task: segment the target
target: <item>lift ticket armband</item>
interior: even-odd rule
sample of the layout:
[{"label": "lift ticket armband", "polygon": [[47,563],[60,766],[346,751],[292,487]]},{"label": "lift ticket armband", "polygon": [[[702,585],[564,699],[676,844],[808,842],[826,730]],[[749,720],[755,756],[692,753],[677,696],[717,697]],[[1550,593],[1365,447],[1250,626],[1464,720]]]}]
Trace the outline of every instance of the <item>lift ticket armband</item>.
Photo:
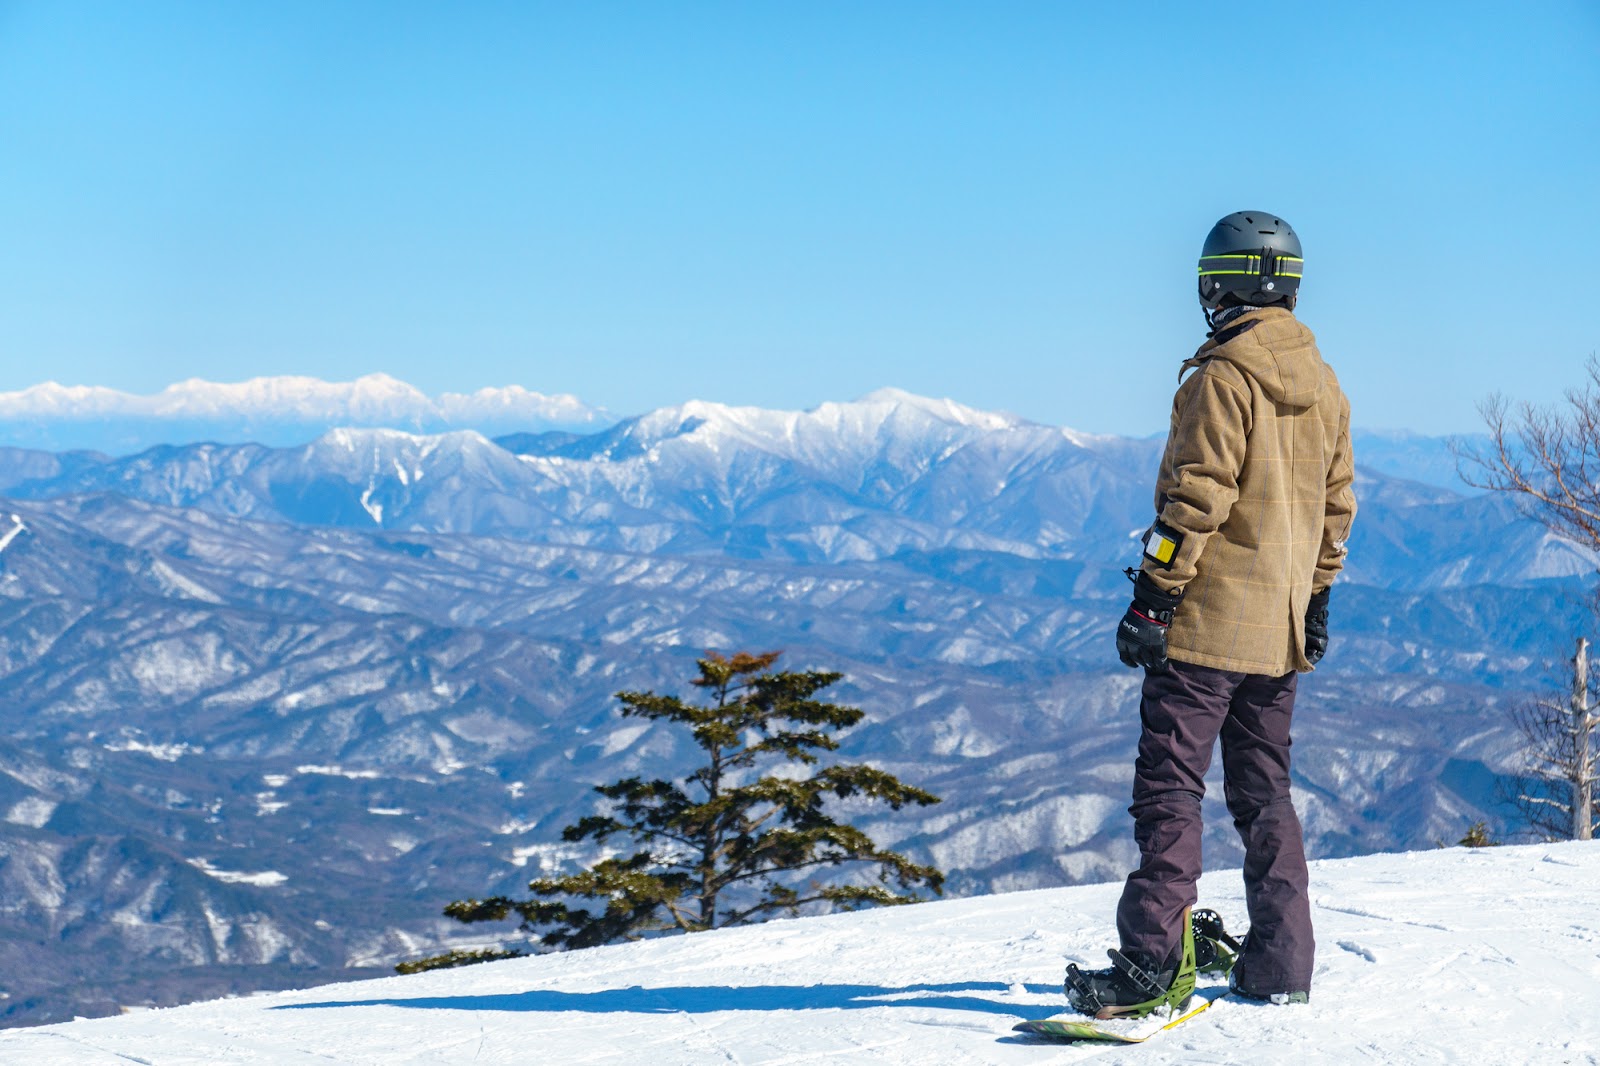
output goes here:
[{"label": "lift ticket armband", "polygon": [[1157,520],[1143,536],[1144,556],[1163,568],[1169,568],[1183,540],[1183,535]]}]

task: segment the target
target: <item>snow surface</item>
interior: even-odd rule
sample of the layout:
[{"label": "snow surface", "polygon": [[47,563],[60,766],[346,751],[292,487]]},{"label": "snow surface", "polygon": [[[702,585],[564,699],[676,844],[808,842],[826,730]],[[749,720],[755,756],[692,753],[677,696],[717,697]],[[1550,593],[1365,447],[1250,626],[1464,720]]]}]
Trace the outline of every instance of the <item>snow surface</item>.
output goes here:
[{"label": "snow surface", "polygon": [[215,879],[228,883],[240,883],[266,887],[275,887],[288,881],[288,876],[278,871],[245,872],[219,869],[205,859],[189,859],[189,863]]},{"label": "snow surface", "polygon": [[[1065,960],[1099,965],[1110,936],[1116,884],[1017,893],[810,919],[234,1000],[0,1033],[0,1063],[102,1064],[517,1063],[890,1063],[1066,1063],[1099,1056],[1148,1064],[1269,1063],[1600,1063],[1600,1013],[1593,989],[1600,978],[1600,842],[1392,854],[1312,863],[1312,894],[1320,950],[1311,1005],[1273,1008],[1228,998],[1177,1030],[1135,1047],[1055,1046],[1014,1035],[1013,1023],[1061,1011],[1059,984]],[[1245,925],[1239,875],[1229,870],[1205,875],[1200,896],[1235,928]]]},{"label": "snow surface", "polygon": [[27,528],[21,517],[15,514],[9,514],[10,525],[0,535],[0,552],[4,551],[11,543],[19,533],[24,532]]}]

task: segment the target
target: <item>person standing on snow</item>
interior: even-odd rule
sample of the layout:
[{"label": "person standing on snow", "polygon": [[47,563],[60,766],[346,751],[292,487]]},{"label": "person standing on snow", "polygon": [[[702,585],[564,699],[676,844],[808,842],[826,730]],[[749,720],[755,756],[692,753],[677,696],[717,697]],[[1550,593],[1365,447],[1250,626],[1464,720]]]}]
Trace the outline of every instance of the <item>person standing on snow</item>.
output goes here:
[{"label": "person standing on snow", "polygon": [[1162,1005],[1181,1006],[1194,987],[1195,958],[1189,915],[1201,869],[1201,798],[1214,744],[1221,736],[1227,805],[1246,849],[1243,873],[1251,928],[1230,972],[1230,986],[1244,996],[1282,1003],[1308,1001],[1315,951],[1301,828],[1290,798],[1290,727],[1298,673],[1312,670],[1328,647],[1329,589],[1342,565],[1355,510],[1348,402],[1306,327],[1294,315],[1303,264],[1301,244],[1289,224],[1266,212],[1244,211],[1220,219],[1204,242],[1199,265],[1199,297],[1210,328],[1208,339],[1182,367],[1156,487],[1156,520],[1147,532],[1131,605],[1117,627],[1116,646],[1124,665],[1145,668],[1132,813],[1141,861],[1127,880],[1116,914],[1121,950],[1110,969],[1086,972],[1069,965],[1067,992],[1074,1008],[1101,1017],[1143,1015]]}]

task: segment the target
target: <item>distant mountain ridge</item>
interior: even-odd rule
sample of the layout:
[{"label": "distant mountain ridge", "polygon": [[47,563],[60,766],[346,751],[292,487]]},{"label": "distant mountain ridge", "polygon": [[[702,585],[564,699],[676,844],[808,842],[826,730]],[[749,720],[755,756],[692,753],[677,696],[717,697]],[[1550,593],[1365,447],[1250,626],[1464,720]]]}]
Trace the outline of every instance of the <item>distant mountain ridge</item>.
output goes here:
[{"label": "distant mountain ridge", "polygon": [[[488,438],[472,429],[422,435],[394,429],[338,428],[302,445],[276,448],[255,444],[162,445],[125,458],[0,449],[0,494],[31,500],[107,492],[147,502],[254,520],[300,525],[489,536],[623,551],[838,563],[953,551],[1068,561],[1102,590],[1151,514],[1150,485],[1162,441],[1091,435],[891,389],[855,401],[827,403],[807,411],[780,411],[692,400],[589,432],[552,431]],[[1506,501],[1412,482],[1371,470],[1358,443],[1357,462],[1363,510],[1354,535],[1350,580],[1398,589],[1481,580],[1514,582],[1579,574],[1591,565],[1585,553],[1516,514]],[[1446,445],[1435,438],[1404,438],[1390,451],[1375,437],[1374,458],[1392,470],[1435,470]],[[1517,548],[1484,537],[1488,527],[1515,538]],[[1426,552],[1403,542],[1421,537],[1432,543]]]},{"label": "distant mountain ridge", "polygon": [[[303,376],[264,376],[230,384],[190,379],[145,396],[100,386],[63,385],[52,381],[0,395],[0,446],[59,452],[90,450],[123,457],[158,446],[197,443],[300,445],[337,428],[393,429],[421,435],[466,430],[508,440],[511,449],[532,454],[560,455],[560,445],[580,442],[593,454],[596,432],[625,420],[569,394],[545,394],[516,385],[432,396],[387,374],[375,373],[344,383]],[[992,429],[1037,425],[1011,415],[976,410],[947,399],[932,399],[885,387],[848,404],[826,403],[808,412],[782,411],[690,401],[626,420],[625,438],[661,438],[664,427],[685,431],[708,411],[735,437],[740,423],[756,429],[782,423],[810,429],[814,438],[846,407],[903,406],[941,420]],[[1394,431],[1358,432],[1358,451],[1365,465],[1386,475],[1464,491],[1447,439]],[[1119,440],[1051,427],[1076,444]]]},{"label": "distant mountain ridge", "polygon": [[466,428],[495,433],[561,428],[590,428],[611,423],[611,415],[568,394],[547,395],[517,385],[433,396],[379,372],[348,382],[329,382],[305,376],[260,377],[237,383],[218,383],[195,379],[176,383],[153,395],[139,395],[99,386],[66,386],[51,381],[19,391],[0,393],[0,444],[60,451],[78,449],[128,454],[166,443],[198,441],[284,445],[301,443],[330,429],[349,426],[435,432]]}]

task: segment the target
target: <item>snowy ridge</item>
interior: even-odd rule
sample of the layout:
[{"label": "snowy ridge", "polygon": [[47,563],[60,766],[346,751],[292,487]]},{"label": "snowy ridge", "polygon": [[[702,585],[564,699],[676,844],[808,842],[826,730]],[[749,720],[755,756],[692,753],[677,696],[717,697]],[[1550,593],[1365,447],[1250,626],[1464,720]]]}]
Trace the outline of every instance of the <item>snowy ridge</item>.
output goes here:
[{"label": "snowy ridge", "polygon": [[[1039,516],[1028,499],[1041,491],[1062,504],[1052,508],[1069,527],[1096,508],[1094,482],[1122,478],[1127,455],[1150,452],[1150,444],[1090,435],[885,388],[853,402],[828,402],[806,411],[770,410],[694,401],[649,412],[604,432],[568,441],[505,440],[541,478],[588,499],[706,522],[781,527],[802,516],[805,538],[836,533],[820,554],[834,559],[891,554],[906,546],[951,545],[1028,555],[1071,534]],[[963,527],[955,541],[928,532],[939,525]],[[887,511],[898,517],[887,525],[870,516]],[[902,519],[922,524],[913,530]]]},{"label": "snowy ridge", "polygon": [[[526,1063],[534,1046],[539,1061],[568,1063],[935,1064],[1068,1062],[1117,1051],[1097,1046],[1054,1047],[1011,1033],[1014,1023],[1063,1011],[1060,981],[1065,961],[1098,966],[1110,941],[1117,884],[981,897],[766,925],[234,1000],[0,1033],[0,1061],[77,1065],[112,1061],[163,1062]],[[1312,863],[1311,890],[1320,951],[1310,1006],[1279,1009],[1225,997],[1206,1014],[1128,1054],[1143,1063],[1600,1062],[1600,1022],[1589,994],[1600,971],[1600,842],[1392,854]],[[1236,928],[1245,924],[1238,871],[1206,873],[1199,896]]]},{"label": "snowy ridge", "polygon": [[195,378],[176,383],[153,395],[140,395],[98,386],[66,386],[50,381],[20,391],[0,392],[0,417],[80,419],[134,417],[169,419],[257,418],[344,419],[363,424],[376,420],[397,419],[403,424],[421,417],[466,422],[488,415],[503,416],[508,413],[539,420],[584,423],[603,421],[603,414],[568,394],[546,395],[514,385],[503,388],[485,388],[469,394],[446,392],[435,399],[387,374],[374,373],[349,382],[329,382],[305,376],[259,377],[236,383],[217,383]]},{"label": "snowy ridge", "polygon": [[422,434],[406,427],[332,427],[309,444],[267,449],[258,444],[162,446],[119,459],[16,451],[0,462],[0,493],[26,498],[109,491],[162,504],[265,520],[510,536],[649,552],[718,550],[737,540],[734,550],[833,560],[884,558],[903,550],[973,549],[1027,557],[1084,550],[1087,525],[1117,530],[1107,550],[1123,550],[1126,530],[1143,520],[1153,443],[1091,438],[1060,428],[894,390],[880,390],[856,402],[828,402],[808,411],[781,411],[695,401],[664,408],[590,434],[520,432],[490,440],[474,429]]},{"label": "snowy ridge", "polygon": [[0,393],[0,444],[59,449],[95,449],[121,454],[164,443],[199,440],[293,444],[338,426],[385,427],[425,433],[467,428],[496,433],[552,428],[595,428],[613,421],[607,413],[568,394],[542,394],[518,385],[431,396],[386,374],[374,373],[349,382],[329,382],[305,376],[259,377],[233,384],[193,379],[173,384],[153,395],[138,395],[103,387],[69,386],[48,382],[19,391]]},{"label": "snowy ridge", "polygon": [[6,516],[9,520],[6,528],[0,532],[0,552],[4,551],[18,535],[26,530],[26,525],[20,516],[12,513]]},{"label": "snowy ridge", "polygon": [[826,402],[806,411],[739,407],[697,400],[658,409],[625,422],[599,440],[587,452],[587,457],[613,459],[641,456],[656,461],[673,442],[708,451],[725,460],[744,450],[823,467],[856,461],[888,449],[905,453],[941,451],[939,445],[954,445],[992,433],[1026,426],[1052,433],[1061,433],[1008,415],[977,410],[948,400],[933,400],[895,389],[881,389],[853,402]]}]

